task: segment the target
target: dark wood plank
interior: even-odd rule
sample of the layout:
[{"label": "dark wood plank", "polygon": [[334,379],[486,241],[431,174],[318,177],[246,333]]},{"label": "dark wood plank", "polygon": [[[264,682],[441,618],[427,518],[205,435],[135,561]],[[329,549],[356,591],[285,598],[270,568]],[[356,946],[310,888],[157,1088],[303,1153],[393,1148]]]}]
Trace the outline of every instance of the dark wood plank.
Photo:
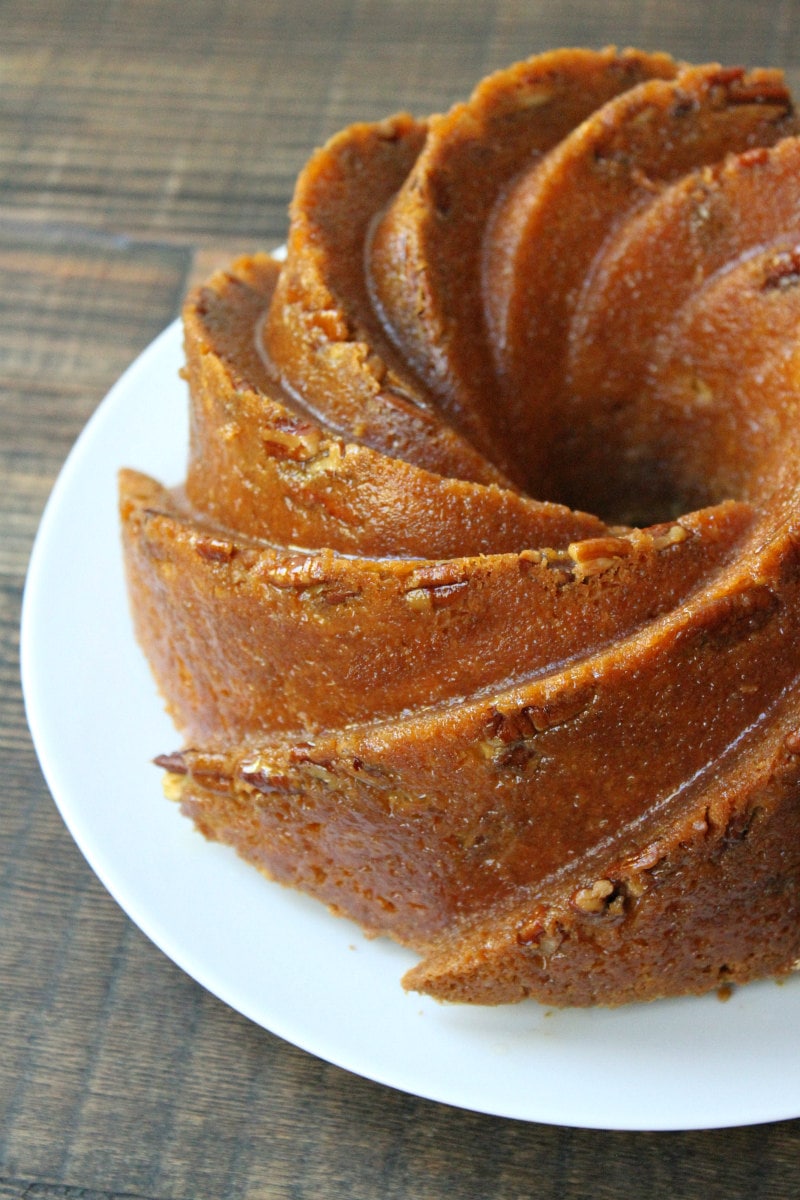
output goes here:
[{"label": "dark wood plank", "polygon": [[134,355],[175,315],[185,284],[190,255],[179,247],[144,244],[96,233],[50,229],[33,233],[9,223],[0,228],[0,273],[6,283],[0,303],[0,383],[3,399],[0,415],[1,522],[5,533],[0,554],[0,624],[3,650],[0,666],[4,763],[0,855],[0,902],[3,1053],[0,1057],[0,1128],[4,1162],[24,1164],[27,1179],[41,1171],[58,1179],[65,1155],[65,1131],[71,1128],[109,999],[109,983],[119,965],[130,926],[91,876],[60,822],[38,771],[22,712],[16,665],[20,593],[29,547],[52,482],[73,440],[111,383]]},{"label": "dark wood plank", "polygon": [[785,65],[796,87],[800,81],[800,4],[793,0],[642,3],[638,0],[543,2],[458,0],[197,0],[168,4],[160,0],[5,0],[0,5],[0,658],[0,1198],[190,1200],[372,1199],[557,1197],[572,1200],[669,1196],[679,1200],[778,1199],[797,1196],[800,1177],[800,1121],[712,1133],[613,1134],[531,1125],[446,1108],[384,1088],[320,1062],[250,1024],[182,974],[136,930],[91,874],[61,823],[36,764],[22,709],[17,663],[20,597],[28,553],[47,494],[69,447],[113,380],[175,313],[188,282],[239,252],[282,240],[293,180],[312,147],[349,121],[375,118],[403,107],[424,115],[463,97],[484,72],[555,44],[634,43],[695,59]]}]

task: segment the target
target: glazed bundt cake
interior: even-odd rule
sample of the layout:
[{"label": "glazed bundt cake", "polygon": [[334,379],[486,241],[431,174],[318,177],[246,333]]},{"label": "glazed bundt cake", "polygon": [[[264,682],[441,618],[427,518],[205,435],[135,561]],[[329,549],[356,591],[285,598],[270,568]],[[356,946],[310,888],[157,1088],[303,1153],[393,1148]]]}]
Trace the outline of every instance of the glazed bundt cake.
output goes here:
[{"label": "glazed bundt cake", "polygon": [[190,294],[183,312],[192,439],[185,487],[171,490],[129,469],[120,475],[123,540],[135,628],[185,747],[159,757],[168,790],[205,835],[229,844],[266,873],[420,953],[404,985],[443,999],[494,1004],[533,997],[550,1004],[609,1004],[687,993],[790,970],[800,951],[800,128],[780,73],[679,64],[664,55],[612,50],[549,52],[487,78],[467,102],[424,123],[405,115],[348,129],[315,154],[297,182],[285,262],[262,254],[239,261]]}]

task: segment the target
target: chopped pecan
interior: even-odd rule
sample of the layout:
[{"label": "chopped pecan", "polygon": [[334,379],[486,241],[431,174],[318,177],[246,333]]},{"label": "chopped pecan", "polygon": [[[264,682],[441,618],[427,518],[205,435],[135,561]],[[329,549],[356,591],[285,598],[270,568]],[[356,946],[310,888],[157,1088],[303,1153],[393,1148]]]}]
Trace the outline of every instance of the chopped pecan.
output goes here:
[{"label": "chopped pecan", "polygon": [[486,736],[507,745],[523,739],[527,739],[575,719],[589,707],[595,696],[595,691],[593,687],[575,693],[562,695],[538,705],[528,705],[511,712],[503,712],[492,706],[485,724]]},{"label": "chopped pecan", "polygon": [[573,564],[573,574],[578,581],[598,575],[618,566],[622,560],[630,556],[632,549],[631,542],[624,537],[603,536],[569,544],[567,552]]},{"label": "chopped pecan", "polygon": [[468,581],[464,576],[463,570],[451,563],[437,563],[413,571],[408,577],[405,595],[406,602],[416,611],[429,611],[452,604],[456,599],[468,586]]},{"label": "chopped pecan", "polygon": [[180,775],[184,775],[188,774],[188,767],[185,756],[181,751],[171,752],[172,753],[158,755],[153,759],[154,765],[158,766],[171,774]]},{"label": "chopped pecan", "polygon": [[615,886],[611,880],[603,878],[596,881],[588,887],[581,888],[575,892],[572,898],[573,905],[581,911],[587,913],[598,914],[604,912],[615,890]]},{"label": "chopped pecan", "polygon": [[243,761],[240,765],[238,774],[241,781],[249,787],[263,795],[269,795],[283,793],[293,790],[291,781],[287,775],[271,770],[268,764],[258,756],[252,759]]},{"label": "chopped pecan", "polygon": [[761,286],[763,291],[785,290],[796,285],[800,282],[800,246],[796,246],[789,251],[782,252],[774,255],[769,264],[768,271]]},{"label": "chopped pecan", "polygon": [[194,547],[198,555],[207,562],[216,563],[229,563],[236,554],[236,547],[228,540],[210,535],[198,535],[195,540]]},{"label": "chopped pecan", "polygon": [[180,752],[175,752],[158,756],[153,760],[155,764],[165,770],[168,774],[176,776],[189,776],[195,783],[209,791],[226,792],[230,790],[231,780],[224,756],[190,749]]}]

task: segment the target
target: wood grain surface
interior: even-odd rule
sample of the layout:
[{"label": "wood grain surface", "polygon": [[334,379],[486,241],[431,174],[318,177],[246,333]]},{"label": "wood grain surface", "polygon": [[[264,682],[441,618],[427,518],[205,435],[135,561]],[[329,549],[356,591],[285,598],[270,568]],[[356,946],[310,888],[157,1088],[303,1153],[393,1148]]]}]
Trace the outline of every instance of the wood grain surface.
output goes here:
[{"label": "wood grain surface", "polygon": [[0,739],[0,1198],[227,1200],[558,1197],[566,1200],[660,1197],[693,1200],[790,1198],[800,1194],[800,1122],[686,1134],[621,1134],[532,1125],[447,1108],[378,1086],[319,1061],[249,1023],[190,980],[141,935],[94,878],[63,826],[39,771],[25,721],[18,676],[18,629],[21,594],[30,546],[50,488],[76,436],[115,378],[176,312],[188,282],[234,254],[281,242],[294,176],[314,146],[349,121],[374,118],[402,108],[423,115],[464,96],[485,71],[561,44],[634,44],[694,59],[784,66],[795,88],[800,84],[800,4],[794,0],[550,0],[430,0],[0,0]]}]

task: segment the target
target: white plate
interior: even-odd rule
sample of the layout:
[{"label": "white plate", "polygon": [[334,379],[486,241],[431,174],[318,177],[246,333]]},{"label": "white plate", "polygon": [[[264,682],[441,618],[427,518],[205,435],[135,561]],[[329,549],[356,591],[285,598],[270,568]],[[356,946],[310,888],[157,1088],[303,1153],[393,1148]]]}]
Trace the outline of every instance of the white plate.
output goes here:
[{"label": "white plate", "polygon": [[186,972],[238,1011],[287,1040],[353,1072],[420,1096],[487,1113],[549,1123],[608,1129],[692,1129],[762,1122],[800,1115],[800,978],[750,985],[723,1003],[715,996],[606,1011],[550,1011],[531,1003],[499,1009],[446,1006],[403,992],[398,981],[414,957],[384,940],[369,941],[353,926],[306,898],[268,882],[225,848],[207,843],[162,795],[159,771],[151,757],[179,746],[132,635],[123,581],[116,512],[116,472],[121,465],[135,466],[170,484],[184,478],[188,401],[180,379],[181,335],[176,322],[155,341],[117,383],[79,438],[52,493],[32,554],[23,609],[22,667],[28,717],[45,775],[69,829],[99,878],[139,927]]}]

